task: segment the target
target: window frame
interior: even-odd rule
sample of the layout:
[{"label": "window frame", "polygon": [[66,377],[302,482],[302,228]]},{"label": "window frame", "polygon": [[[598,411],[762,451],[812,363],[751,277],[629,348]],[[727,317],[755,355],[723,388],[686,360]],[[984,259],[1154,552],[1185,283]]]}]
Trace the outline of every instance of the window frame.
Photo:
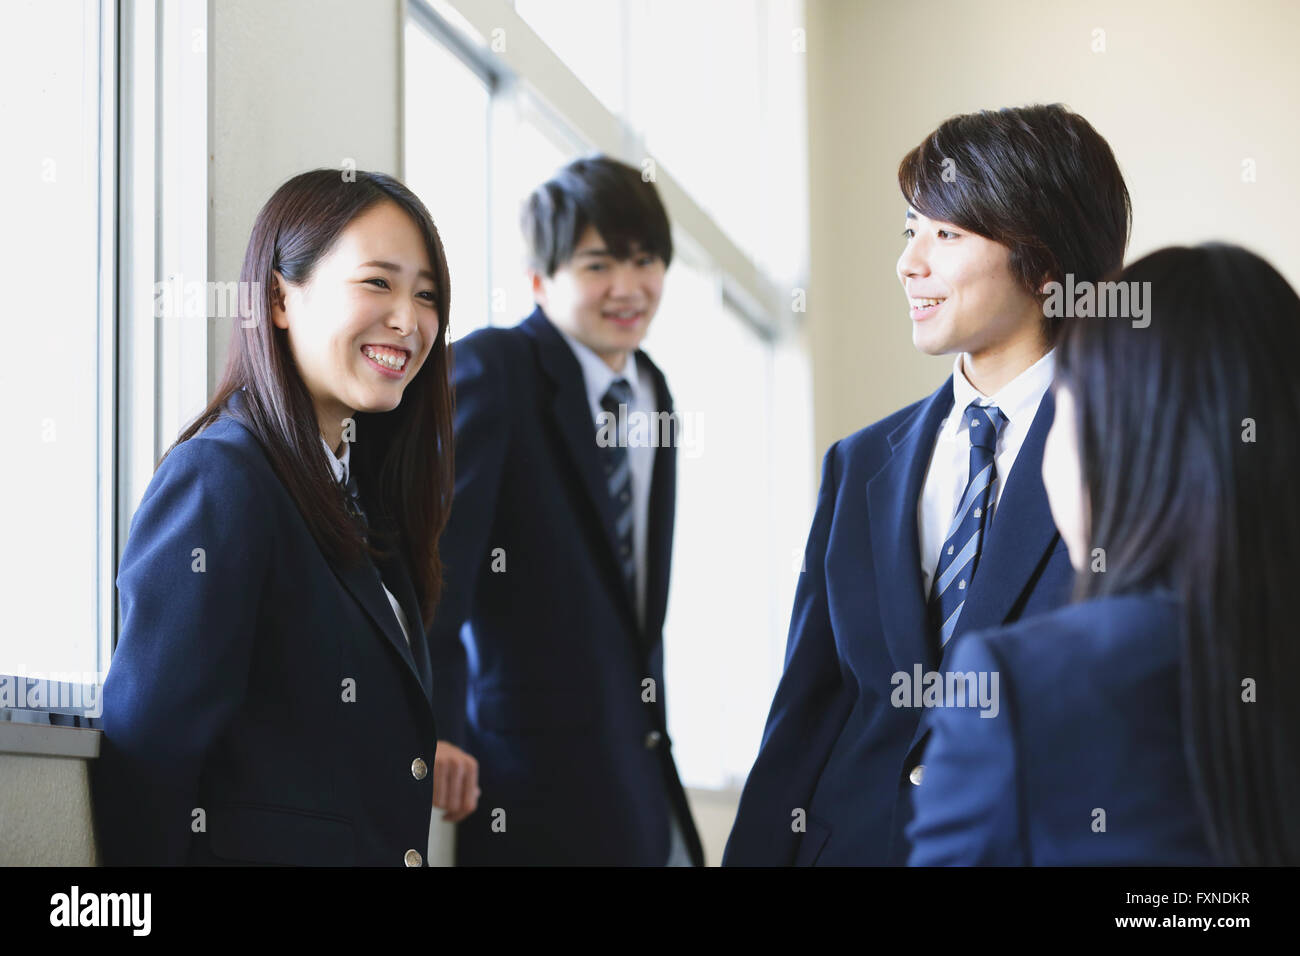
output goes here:
[{"label": "window frame", "polygon": [[[94,582],[96,601],[96,675],[99,700],[121,626],[116,577],[132,516],[167,445],[206,404],[210,386],[209,358],[213,347],[214,325],[154,318],[154,289],[169,275],[206,283],[211,270],[210,165],[210,66],[211,4],[206,0],[171,5],[162,0],[97,0],[98,56],[98,306],[95,327],[97,358],[96,408],[97,518]],[[0,753],[39,756],[95,758],[101,742],[98,714],[76,715],[45,707],[0,710]]]}]

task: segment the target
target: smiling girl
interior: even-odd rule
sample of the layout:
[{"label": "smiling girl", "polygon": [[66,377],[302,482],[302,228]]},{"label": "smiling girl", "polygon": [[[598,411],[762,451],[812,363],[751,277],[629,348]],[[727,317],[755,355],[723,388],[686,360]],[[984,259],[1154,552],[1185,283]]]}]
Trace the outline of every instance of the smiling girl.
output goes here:
[{"label": "smiling girl", "polygon": [[383,174],[318,170],[294,177],[277,190],[255,220],[240,280],[256,291],[234,332],[225,372],[212,401],[164,455],[135,515],[117,578],[123,624],[104,690],[103,744],[94,779],[98,837],[104,862],[422,865],[430,821],[435,733],[430,697],[432,679],[424,633],[442,584],[437,547],[452,495],[451,400],[447,367],[448,271],[440,239],[425,205],[399,182]]}]

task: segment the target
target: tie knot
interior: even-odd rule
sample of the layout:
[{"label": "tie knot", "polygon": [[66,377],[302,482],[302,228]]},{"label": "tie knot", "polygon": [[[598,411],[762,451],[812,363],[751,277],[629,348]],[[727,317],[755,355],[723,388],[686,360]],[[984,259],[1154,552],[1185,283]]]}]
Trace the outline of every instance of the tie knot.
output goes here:
[{"label": "tie knot", "polygon": [[996,405],[981,405],[973,401],[965,411],[964,422],[972,446],[987,450],[995,450],[997,437],[1007,421],[1006,417]]},{"label": "tie knot", "polygon": [[350,467],[343,477],[339,479],[337,483],[344,497],[347,510],[354,516],[364,520],[364,512],[361,506],[358,486]]},{"label": "tie knot", "polygon": [[625,378],[618,378],[611,383],[602,400],[602,407],[607,411],[616,411],[620,405],[626,405],[630,403],[632,394],[630,385]]}]

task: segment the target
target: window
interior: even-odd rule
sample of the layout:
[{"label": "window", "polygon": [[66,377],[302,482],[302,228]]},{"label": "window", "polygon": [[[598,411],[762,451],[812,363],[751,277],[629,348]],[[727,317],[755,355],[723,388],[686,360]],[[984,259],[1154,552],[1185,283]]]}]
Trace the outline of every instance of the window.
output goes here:
[{"label": "window", "polygon": [[487,227],[490,82],[463,63],[425,27],[409,20],[406,26],[405,81],[405,183],[423,200],[439,229],[452,279],[450,328],[453,339],[489,324],[488,237]]},{"label": "window", "polygon": [[[669,729],[682,778],[689,787],[736,789],[750,768],[782,665],[790,611],[816,491],[809,359],[788,303],[806,268],[805,196],[802,186],[802,65],[791,39],[802,8],[789,0],[721,0],[703,7],[676,0],[517,0],[514,7],[447,0],[412,0],[407,53],[407,119],[437,131],[435,139],[407,131],[407,179],[441,223],[486,245],[465,271],[490,290],[487,313],[493,325],[512,325],[532,310],[518,221],[520,202],[558,167],[581,154],[602,150],[638,166],[647,155],[661,165],[660,187],[674,222],[675,255],[645,348],[665,373],[682,421],[672,579],[664,635]],[[467,158],[440,156],[439,142],[467,142]],[[466,284],[453,258],[453,302]],[[471,169],[486,142],[486,177]],[[469,328],[459,305],[452,306],[459,335]],[[662,60],[666,48],[681,53],[667,71]]]},{"label": "window", "polygon": [[4,577],[10,598],[0,606],[0,708],[97,716],[101,665],[106,666],[114,605],[111,594],[113,492],[112,371],[103,358],[113,354],[112,304],[114,295],[113,194],[114,25],[110,5],[84,0],[80,3],[24,4],[6,11],[6,31],[23,42],[9,44],[0,66],[0,124],[21,134],[7,143],[4,158],[9,222],[4,256],[16,280],[9,284],[7,312],[27,330],[14,338],[28,345],[11,359],[0,382],[0,402],[16,422],[6,440],[6,539],[11,543]]},{"label": "window", "polygon": [[586,150],[572,134],[522,94],[510,100],[499,100],[496,105],[498,149],[495,154],[497,174],[496,201],[492,212],[494,257],[493,286],[493,325],[515,325],[534,309],[532,291],[525,274],[526,250],[520,226],[520,213],[523,202],[535,187],[545,181],[559,168]]},{"label": "window", "polygon": [[625,110],[624,36],[627,19],[623,4],[609,0],[515,0],[516,11],[577,77],[602,103],[611,113],[620,114]]}]

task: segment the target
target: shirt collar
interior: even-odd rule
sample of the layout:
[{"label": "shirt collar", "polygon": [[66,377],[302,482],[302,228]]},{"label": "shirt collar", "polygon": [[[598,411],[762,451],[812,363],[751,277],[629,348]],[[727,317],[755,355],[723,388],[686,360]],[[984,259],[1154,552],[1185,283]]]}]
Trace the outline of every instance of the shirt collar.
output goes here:
[{"label": "shirt collar", "polygon": [[623,371],[615,372],[594,350],[554,325],[569,345],[581,367],[590,404],[598,409],[611,384],[618,379],[624,379],[629,383],[634,398],[640,398],[641,384],[637,370],[635,352],[629,352]]},{"label": "shirt collar", "polygon": [[1034,412],[1053,380],[1055,368],[1055,349],[1053,348],[1032,365],[1002,387],[995,395],[986,397],[970,384],[962,369],[962,355],[958,354],[954,363],[953,378],[954,410],[960,415],[973,400],[983,405],[994,404],[1001,410],[1009,422],[1018,421],[1018,417]]},{"label": "shirt collar", "polygon": [[344,450],[342,458],[337,457],[322,435],[321,442],[326,451],[336,482],[342,483],[346,481],[350,459],[350,442],[343,441]]}]

